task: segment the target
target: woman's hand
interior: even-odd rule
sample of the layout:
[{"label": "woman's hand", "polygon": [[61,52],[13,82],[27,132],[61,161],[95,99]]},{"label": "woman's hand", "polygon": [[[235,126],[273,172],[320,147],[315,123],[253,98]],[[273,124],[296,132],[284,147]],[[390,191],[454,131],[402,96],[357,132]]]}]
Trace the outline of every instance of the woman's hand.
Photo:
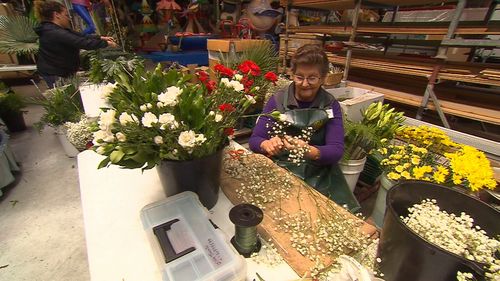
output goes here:
[{"label": "woman's hand", "polygon": [[264,152],[270,156],[273,156],[278,154],[283,150],[284,144],[281,138],[276,136],[268,140],[263,141],[260,146],[260,147]]},{"label": "woman's hand", "polygon": [[287,150],[292,150],[298,148],[307,148],[307,152],[303,155],[308,159],[315,160],[317,160],[320,158],[320,153],[319,149],[314,146],[309,145],[308,143],[300,139],[294,138],[288,136],[284,139],[283,140],[284,145]]}]

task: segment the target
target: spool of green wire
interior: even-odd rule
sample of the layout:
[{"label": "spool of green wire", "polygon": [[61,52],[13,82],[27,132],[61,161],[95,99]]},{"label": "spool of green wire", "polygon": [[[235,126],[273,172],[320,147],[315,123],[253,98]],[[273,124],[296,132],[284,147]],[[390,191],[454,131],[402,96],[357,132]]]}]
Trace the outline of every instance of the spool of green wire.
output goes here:
[{"label": "spool of green wire", "polygon": [[259,251],[261,247],[261,243],[257,236],[257,231],[256,227],[262,222],[263,217],[263,213],[261,209],[251,204],[240,204],[235,206],[230,210],[229,215],[231,221],[235,226],[235,236],[231,239],[231,243],[239,253],[245,257],[250,257],[251,254]]}]

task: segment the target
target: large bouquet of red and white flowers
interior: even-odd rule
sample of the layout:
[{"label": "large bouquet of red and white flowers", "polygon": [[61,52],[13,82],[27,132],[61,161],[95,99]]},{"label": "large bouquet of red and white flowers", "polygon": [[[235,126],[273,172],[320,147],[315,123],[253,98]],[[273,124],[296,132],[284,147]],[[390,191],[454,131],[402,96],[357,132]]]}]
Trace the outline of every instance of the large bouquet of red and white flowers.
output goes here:
[{"label": "large bouquet of red and white flowers", "polygon": [[108,98],[110,108],[104,109],[98,120],[99,130],[94,135],[95,151],[107,157],[101,162],[100,168],[112,163],[127,168],[152,168],[163,160],[191,160],[211,155],[223,147],[234,131],[233,127],[251,105],[262,99],[270,83],[277,80],[277,75],[271,72],[263,74],[258,65],[251,61],[245,61],[234,70],[222,65],[215,66],[216,80],[210,80],[206,72],[197,73],[198,79],[201,83],[190,83],[192,76],[183,74],[175,70],[165,71],[158,66],[154,71],[147,72],[142,67],[138,67],[133,74],[121,73],[117,78],[117,85]]}]

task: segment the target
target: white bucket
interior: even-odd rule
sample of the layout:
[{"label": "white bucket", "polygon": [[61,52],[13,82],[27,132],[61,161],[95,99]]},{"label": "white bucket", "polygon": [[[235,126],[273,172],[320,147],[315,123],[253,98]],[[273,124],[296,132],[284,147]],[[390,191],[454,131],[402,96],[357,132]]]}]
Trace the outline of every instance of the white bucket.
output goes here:
[{"label": "white bucket", "polygon": [[105,98],[104,99],[102,93],[104,89],[104,84],[92,84],[90,85],[83,85],[79,87],[81,97],[85,113],[89,117],[98,117],[101,111],[101,108],[110,107]]},{"label": "white bucket", "polygon": [[371,215],[375,224],[378,228],[382,228],[385,213],[386,205],[386,198],[388,190],[394,185],[396,184],[396,182],[391,180],[384,174],[381,176],[380,183],[380,187],[378,191],[377,196],[372,214],[373,215]]},{"label": "white bucket", "polygon": [[65,135],[64,129],[59,127],[59,128],[56,129],[56,133],[65,153],[68,157],[72,158],[76,157],[79,153],[79,152],[70,142],[67,138],[66,133]]},{"label": "white bucket", "polygon": [[354,190],[357,182],[361,172],[363,171],[365,163],[367,158],[365,156],[363,159],[357,160],[349,160],[345,161],[343,160],[339,162],[339,166],[344,175],[346,181],[352,193]]}]

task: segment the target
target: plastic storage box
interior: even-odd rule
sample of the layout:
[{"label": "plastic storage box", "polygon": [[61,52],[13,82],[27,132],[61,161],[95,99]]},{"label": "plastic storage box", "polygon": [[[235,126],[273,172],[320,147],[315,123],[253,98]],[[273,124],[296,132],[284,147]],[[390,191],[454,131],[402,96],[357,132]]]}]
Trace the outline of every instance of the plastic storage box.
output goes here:
[{"label": "plastic storage box", "polygon": [[141,210],[141,219],[150,241],[155,256],[161,270],[164,281],[202,281],[223,281],[244,280],[246,275],[246,265],[244,260],[229,243],[223,232],[215,228],[208,218],[208,212],[200,203],[195,192],[184,192],[148,205]]},{"label": "plastic storage box", "polygon": [[357,122],[362,120],[362,116],[361,112],[364,110],[372,103],[385,100],[383,94],[365,89],[353,87],[342,87],[338,88],[325,89],[338,100],[344,113],[346,114],[348,119],[352,121]]}]

